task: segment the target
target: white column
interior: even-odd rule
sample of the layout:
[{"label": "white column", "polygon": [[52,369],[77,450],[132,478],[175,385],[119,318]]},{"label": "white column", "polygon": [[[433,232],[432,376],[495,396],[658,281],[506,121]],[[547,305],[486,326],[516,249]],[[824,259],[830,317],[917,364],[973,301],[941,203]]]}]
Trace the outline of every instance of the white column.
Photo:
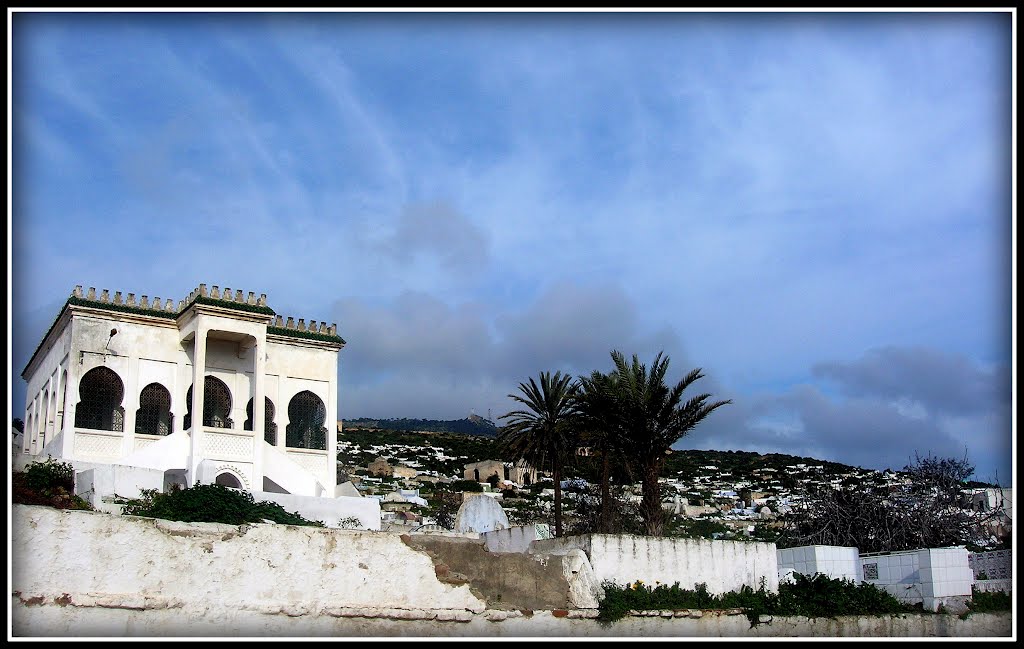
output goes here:
[{"label": "white column", "polygon": [[30,403],[26,406],[26,411],[24,423],[23,446],[23,453],[30,453],[32,448],[31,444],[34,428],[36,424],[32,408],[34,404]]},{"label": "white column", "polygon": [[65,406],[65,381],[62,381],[63,375],[66,370],[62,366],[58,366],[55,385],[56,395],[54,425],[54,430],[55,434],[62,434],[64,426],[64,419],[63,414]]},{"label": "white column", "polygon": [[40,421],[44,418],[39,414],[41,398],[37,393],[36,398],[32,399],[32,441],[31,447],[32,456],[44,448],[39,444],[39,429],[44,422]]},{"label": "white column", "polygon": [[285,393],[283,387],[285,381],[285,377],[283,373],[278,373],[277,390],[275,396],[275,409],[276,421],[278,425],[276,443],[277,448],[284,454],[286,451],[286,428],[288,423],[287,414],[287,404],[281,395]]},{"label": "white column", "polygon": [[76,359],[80,358],[79,354],[73,348],[70,357],[64,389],[64,402],[63,429],[62,448],[61,453],[63,458],[72,460],[74,447],[75,431],[75,415],[79,394],[78,383],[80,376],[80,366]]},{"label": "white column", "polygon": [[205,382],[205,363],[207,330],[200,320],[197,324],[194,337],[194,351],[192,381],[191,427],[190,450],[188,465],[187,487],[195,486],[198,465],[201,460],[201,447],[203,431],[203,417]]},{"label": "white column", "polygon": [[258,338],[253,349],[254,361],[253,378],[254,382],[253,399],[253,445],[254,451],[251,489],[263,491],[263,464],[265,427],[266,423],[265,402],[266,344],[265,335],[262,339]]},{"label": "white column", "polygon": [[328,431],[327,447],[328,453],[328,467],[323,484],[330,494],[333,495],[333,489],[337,482],[337,453],[338,431],[338,371],[339,367],[338,354],[334,353],[333,371],[331,373],[329,383],[326,426]]},{"label": "white column", "polygon": [[124,414],[124,427],[122,443],[122,457],[127,456],[135,450],[135,425],[140,396],[138,381],[138,357],[130,353],[128,360],[127,376],[125,382],[125,395],[123,400]]},{"label": "white column", "polygon": [[46,406],[46,414],[45,412],[46,422],[44,431],[44,445],[53,439],[56,435],[55,420],[56,407],[58,396],[56,389],[57,379],[52,373],[47,383],[47,390],[49,397]]},{"label": "white column", "polygon": [[51,439],[49,432],[49,421],[50,405],[52,402],[51,394],[52,388],[52,375],[47,381],[43,390],[44,397],[40,405],[40,419],[38,448],[42,450],[46,442]]}]

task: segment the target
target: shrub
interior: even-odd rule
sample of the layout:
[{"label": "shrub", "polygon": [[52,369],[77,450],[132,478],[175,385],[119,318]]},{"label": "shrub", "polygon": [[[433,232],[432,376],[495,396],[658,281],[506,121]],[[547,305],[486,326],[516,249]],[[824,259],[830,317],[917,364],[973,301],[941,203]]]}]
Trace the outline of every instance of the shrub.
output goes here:
[{"label": "shrub", "polygon": [[472,480],[455,480],[447,486],[448,490],[458,492],[462,491],[467,492],[482,492],[483,488],[480,483]]},{"label": "shrub", "polygon": [[48,457],[47,461],[30,463],[24,472],[13,472],[12,477],[12,503],[47,506],[61,509],[84,510],[93,510],[92,506],[74,493],[74,466],[64,462],[57,462]]},{"label": "shrub", "polygon": [[672,585],[656,584],[653,588],[639,580],[623,587],[610,582],[604,582],[605,596],[599,606],[599,621],[610,622],[622,618],[631,610],[684,609],[712,609],[743,608],[752,627],[757,624],[760,615],[820,617],[832,617],[840,615],[878,615],[904,613],[912,610],[890,594],[870,584],[861,584],[820,575],[812,577],[796,574],[793,583],[781,583],[778,593],[768,592],[764,579],[757,590],[745,585],[740,590],[716,595],[709,594],[706,584],[697,584],[695,589],[682,589],[677,581]]},{"label": "shrub", "polygon": [[141,499],[123,500],[123,514],[187,522],[215,522],[237,525],[268,520],[278,523],[305,526],[324,527],[323,523],[306,519],[299,514],[286,511],[281,505],[267,501],[255,502],[251,492],[232,489],[218,484],[198,484],[190,488],[172,487],[168,493],[160,493],[155,490],[143,490]]},{"label": "shrub", "polygon": [[970,613],[975,613],[1002,611],[1008,611],[1012,610],[1012,597],[1011,593],[996,591],[987,592],[972,589],[972,598],[967,604]]},{"label": "shrub", "polygon": [[69,463],[54,461],[51,457],[43,462],[32,462],[26,467],[25,474],[26,483],[28,487],[41,491],[51,490],[61,488],[70,493],[74,491],[74,480],[75,474],[73,466]]}]

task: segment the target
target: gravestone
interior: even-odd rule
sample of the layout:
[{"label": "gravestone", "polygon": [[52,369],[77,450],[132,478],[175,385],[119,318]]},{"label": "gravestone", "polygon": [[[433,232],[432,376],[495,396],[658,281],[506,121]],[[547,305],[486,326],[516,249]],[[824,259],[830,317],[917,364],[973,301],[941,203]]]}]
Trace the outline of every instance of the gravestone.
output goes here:
[{"label": "gravestone", "polygon": [[481,494],[474,494],[466,498],[460,507],[455,518],[454,532],[487,532],[509,528],[510,526],[507,516],[501,506],[494,498]]}]

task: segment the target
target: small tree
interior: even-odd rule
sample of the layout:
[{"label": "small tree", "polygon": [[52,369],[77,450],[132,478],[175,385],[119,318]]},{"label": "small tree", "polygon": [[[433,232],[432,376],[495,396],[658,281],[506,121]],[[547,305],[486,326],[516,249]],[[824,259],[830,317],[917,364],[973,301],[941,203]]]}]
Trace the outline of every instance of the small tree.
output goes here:
[{"label": "small tree", "polygon": [[924,458],[915,453],[915,458],[902,470],[908,481],[888,485],[866,484],[840,486],[816,485],[804,491],[802,506],[793,512],[778,541],[780,546],[820,544],[857,547],[861,552],[893,551],[957,545],[980,545],[984,543],[981,524],[993,513],[973,511],[965,505],[962,491],[974,470],[966,455],[962,459],[928,456]]},{"label": "small tree", "polygon": [[423,513],[433,518],[436,524],[448,530],[454,529],[455,520],[462,501],[462,493],[459,491],[454,491],[443,485],[438,485],[434,492],[433,505],[430,509]]}]

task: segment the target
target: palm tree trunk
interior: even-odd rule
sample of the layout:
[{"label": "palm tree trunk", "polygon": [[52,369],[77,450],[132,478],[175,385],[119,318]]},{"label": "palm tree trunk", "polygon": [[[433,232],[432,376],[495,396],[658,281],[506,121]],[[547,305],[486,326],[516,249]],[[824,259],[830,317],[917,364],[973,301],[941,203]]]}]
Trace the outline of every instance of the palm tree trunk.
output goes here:
[{"label": "palm tree trunk", "polygon": [[600,533],[610,533],[610,512],[611,508],[610,493],[610,458],[608,453],[607,444],[601,451],[603,458],[602,474],[601,483],[601,511],[599,529]]},{"label": "palm tree trunk", "polygon": [[651,536],[661,536],[663,532],[663,511],[661,506],[660,487],[658,480],[661,470],[661,466],[664,461],[662,457],[647,460],[642,479],[642,502],[641,509],[647,534]]},{"label": "palm tree trunk", "polygon": [[556,461],[553,465],[554,487],[554,504],[555,526],[555,537],[562,537],[562,507],[561,488],[560,484],[561,480],[561,469],[560,462]]}]

